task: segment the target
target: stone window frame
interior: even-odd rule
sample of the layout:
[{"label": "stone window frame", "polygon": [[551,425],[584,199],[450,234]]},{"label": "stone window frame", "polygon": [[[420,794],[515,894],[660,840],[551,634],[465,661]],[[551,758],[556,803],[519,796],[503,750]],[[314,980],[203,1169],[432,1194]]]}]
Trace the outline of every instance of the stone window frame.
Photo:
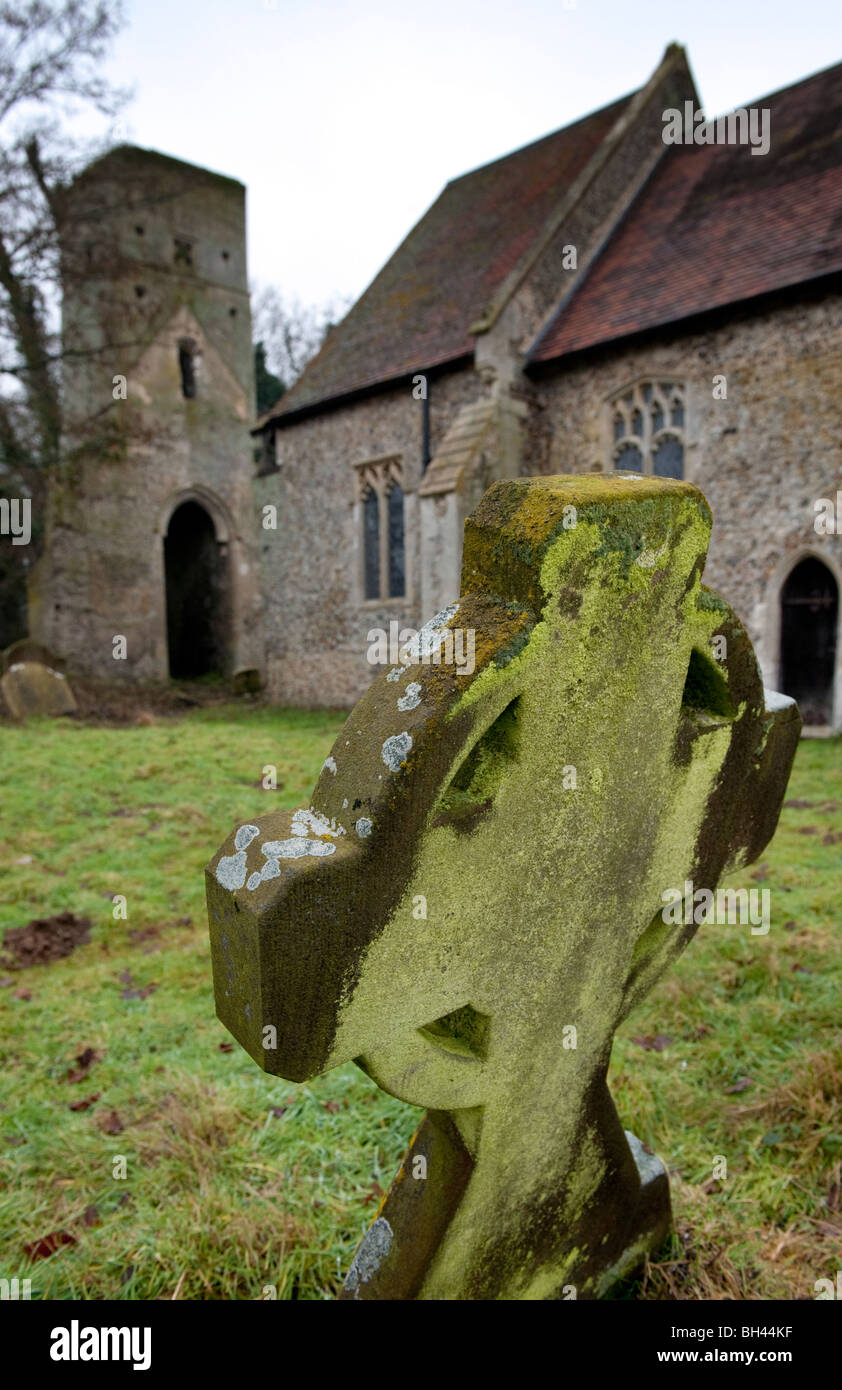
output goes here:
[{"label": "stone window frame", "polygon": [[[399,453],[358,462],[354,465],[355,479],[355,509],[359,556],[357,568],[357,586],[360,604],[367,608],[381,608],[385,605],[406,605],[409,601],[406,567],[407,557],[406,487],[404,478],[402,457]],[[388,496],[393,483],[401,488],[403,501],[404,593],[399,595],[389,594],[389,572],[390,566]],[[364,503],[368,493],[373,493],[378,501],[379,533],[379,596],[372,598],[366,597],[366,564]]]},{"label": "stone window frame", "polygon": [[[641,476],[654,476],[653,457],[658,446],[671,438],[679,442],[682,449],[682,478],[687,479],[688,459],[688,386],[684,373],[658,369],[638,376],[610,394],[604,402],[605,436],[605,472],[618,471],[618,464],[624,445],[636,446],[642,461]],[[664,423],[656,429],[653,418],[656,405],[662,409]],[[681,414],[681,423],[672,423],[676,406]],[[623,434],[617,432],[618,419],[623,420]],[[635,431],[638,416],[642,432]]]}]

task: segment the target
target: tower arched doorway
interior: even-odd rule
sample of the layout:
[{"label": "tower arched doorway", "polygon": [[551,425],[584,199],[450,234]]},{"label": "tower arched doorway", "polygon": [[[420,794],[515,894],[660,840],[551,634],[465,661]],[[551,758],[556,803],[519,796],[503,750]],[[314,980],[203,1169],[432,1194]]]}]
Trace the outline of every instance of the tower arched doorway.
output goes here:
[{"label": "tower arched doorway", "polygon": [[834,680],[839,613],[839,589],[834,573],[816,556],[806,556],[792,569],[781,590],[781,624],[780,681],[782,692],[796,699],[805,726],[830,726],[833,720]]},{"label": "tower arched doorway", "polygon": [[164,539],[164,557],[169,674],[174,678],[195,678],[210,674],[223,674],[227,666],[228,632],[228,565],[225,545],[219,541],[212,517],[200,502],[189,498],[175,508],[170,517]]}]

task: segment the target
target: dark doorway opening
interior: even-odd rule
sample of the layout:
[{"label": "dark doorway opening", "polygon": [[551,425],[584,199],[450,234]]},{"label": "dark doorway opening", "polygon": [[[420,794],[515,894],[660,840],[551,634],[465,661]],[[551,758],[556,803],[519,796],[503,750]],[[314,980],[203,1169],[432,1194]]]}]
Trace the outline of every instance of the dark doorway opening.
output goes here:
[{"label": "dark doorway opening", "polygon": [[226,652],[226,564],[223,549],[217,539],[214,524],[207,511],[196,501],[186,501],[176,508],[170,519],[164,545],[168,649],[170,675],[175,678],[194,678],[205,675],[224,672]]},{"label": "dark doorway opening", "polygon": [[807,557],[792,570],[783,587],[781,597],[781,691],[797,700],[805,726],[830,725],[832,721],[834,676],[839,609],[838,585],[830,569],[817,557]]}]

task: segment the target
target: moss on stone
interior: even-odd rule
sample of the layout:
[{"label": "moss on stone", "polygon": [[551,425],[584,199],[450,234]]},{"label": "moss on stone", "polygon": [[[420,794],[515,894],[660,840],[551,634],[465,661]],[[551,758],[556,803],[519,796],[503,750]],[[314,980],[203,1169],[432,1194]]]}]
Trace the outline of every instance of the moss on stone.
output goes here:
[{"label": "moss on stone", "polygon": [[[752,808],[767,775],[757,753],[763,690],[743,632],[734,618],[723,674],[696,666],[731,613],[702,599],[701,578],[711,512],[693,487],[661,480],[577,477],[522,480],[492,487],[467,523],[462,599],[450,623],[477,629],[476,671],[414,667],[379,677],[348,719],[314,793],[313,808],[346,830],[330,860],[300,873],[295,860],[288,884],[265,884],[253,895],[264,922],[265,1009],[286,1010],[284,1045],[298,1070],[322,1069],[354,1056],[387,1091],[433,1110],[472,1115],[459,1129],[471,1153],[474,1171],[427,1269],[421,1298],[544,1297],[573,1282],[586,1297],[662,1228],[666,1198],[649,1208],[605,1083],[612,1032],[690,940],[685,927],[652,931],[664,890],[691,878],[712,887],[728,856],[758,843]],[[397,769],[383,762],[385,741],[400,735],[412,743]],[[471,1044],[465,1019],[488,1019],[483,1058]],[[420,687],[420,703],[405,713],[398,703],[410,681]],[[360,814],[371,820],[371,835],[359,840],[353,824]],[[562,1029],[577,1028],[577,1047],[565,1048]]]}]

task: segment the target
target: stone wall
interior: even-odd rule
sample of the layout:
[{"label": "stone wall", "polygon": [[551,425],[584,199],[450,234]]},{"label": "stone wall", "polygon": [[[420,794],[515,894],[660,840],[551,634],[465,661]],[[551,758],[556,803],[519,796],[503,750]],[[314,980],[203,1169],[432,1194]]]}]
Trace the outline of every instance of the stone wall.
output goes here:
[{"label": "stone wall", "polygon": [[[355,703],[377,669],[366,661],[367,632],[376,626],[388,631],[390,622],[417,629],[432,614],[423,611],[421,594],[420,529],[417,490],[422,479],[422,401],[414,399],[409,381],[395,389],[290,423],[277,431],[275,447],[277,470],[256,480],[255,489],[259,513],[268,503],[277,507],[277,530],[261,529],[260,536],[267,680],[271,698],[283,704],[343,707]],[[406,542],[406,595],[405,600],[365,601],[361,581],[361,522],[354,465],[399,455],[404,478]],[[428,378],[430,449],[433,456],[458,411],[482,394],[482,381],[472,369],[466,369]]]},{"label": "stone wall", "polygon": [[[685,476],[703,489],[716,519],[705,581],[727,599],[748,627],[768,686],[779,684],[780,589],[791,568],[806,553],[820,556],[842,584],[842,535],[817,535],[814,502],[842,490],[838,433],[839,399],[842,392],[842,324],[839,294],[771,304],[760,311],[735,312],[694,331],[665,332],[644,342],[600,350],[545,370],[519,394],[529,405],[520,469],[521,474],[610,470],[613,450],[608,399],[623,387],[650,377],[681,380],[685,388]],[[367,687],[374,670],[365,660],[367,630],[394,622],[417,628],[428,616],[421,597],[421,406],[407,386],[290,424],[277,433],[277,472],[257,481],[258,504],[275,503],[279,529],[261,533],[269,689],[274,699],[290,704],[349,705]],[[354,489],[354,464],[396,454],[402,458],[406,493],[407,595],[403,602],[365,602],[360,595],[361,522]],[[462,407],[490,398],[501,386],[469,367],[430,383],[431,451],[433,458]],[[458,572],[461,538],[447,524],[451,494],[425,498],[423,552],[451,576]],[[835,725],[842,724],[842,648],[839,643]],[[715,399],[713,377],[725,376],[727,398]],[[434,575],[423,590],[437,593]]]},{"label": "stone wall", "polygon": [[[777,689],[779,678],[780,588],[792,567],[804,554],[815,554],[829,566],[842,590],[842,534],[818,535],[814,527],[816,499],[834,499],[842,484],[839,421],[842,380],[842,296],[834,293],[770,305],[759,312],[732,312],[724,321],[693,332],[665,332],[650,341],[602,350],[557,365],[537,381],[527,458],[529,472],[563,473],[611,469],[612,441],[606,399],[628,384],[649,378],[682,380],[686,387],[685,476],[703,490],[714,513],[714,529],[704,581],[724,596],[747,626],[768,684]],[[842,642],[838,643],[835,725],[842,726]],[[727,400],[714,398],[713,377],[720,374],[727,379]]]}]

